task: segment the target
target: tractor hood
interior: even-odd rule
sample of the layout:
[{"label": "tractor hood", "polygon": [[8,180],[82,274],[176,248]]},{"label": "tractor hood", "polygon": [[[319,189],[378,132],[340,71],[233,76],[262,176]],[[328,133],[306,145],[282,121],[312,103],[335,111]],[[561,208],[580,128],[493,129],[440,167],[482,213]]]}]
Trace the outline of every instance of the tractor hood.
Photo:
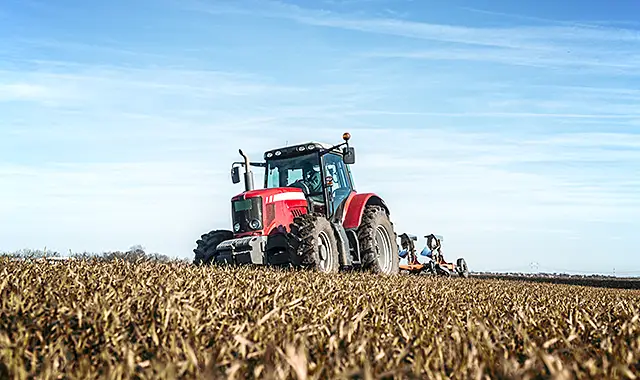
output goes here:
[{"label": "tractor hood", "polygon": [[251,235],[269,235],[275,229],[281,227],[288,230],[290,224],[296,216],[299,216],[307,212],[307,201],[304,193],[298,188],[272,188],[268,189],[261,189],[246,191],[231,198],[232,208],[233,230],[236,237]]},{"label": "tractor hood", "polygon": [[259,189],[254,190],[246,191],[233,197],[231,200],[234,201],[253,198],[257,197],[261,197],[264,199],[270,199],[269,203],[274,202],[280,200],[306,200],[305,196],[303,192],[300,188],[288,187],[279,188]]}]

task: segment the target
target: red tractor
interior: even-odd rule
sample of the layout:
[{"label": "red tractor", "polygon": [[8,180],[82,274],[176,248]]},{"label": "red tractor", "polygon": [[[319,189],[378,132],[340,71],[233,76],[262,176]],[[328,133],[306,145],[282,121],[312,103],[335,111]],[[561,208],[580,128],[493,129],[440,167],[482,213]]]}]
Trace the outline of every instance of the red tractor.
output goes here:
[{"label": "red tractor", "polygon": [[[399,267],[397,236],[389,216],[389,209],[381,197],[373,193],[356,193],[349,165],[355,163],[355,149],[349,146],[350,133],[344,133],[344,142],[334,146],[313,142],[271,150],[264,153],[265,162],[250,162],[247,156],[240,150],[245,162],[232,163],[231,175],[233,184],[240,182],[240,167],[244,167],[245,191],[231,198],[233,230],[215,230],[203,235],[196,243],[194,264],[247,264],[303,267],[325,272],[335,272],[346,269],[358,269],[387,274],[398,273]],[[251,166],[265,168],[264,189],[254,189]]]}]

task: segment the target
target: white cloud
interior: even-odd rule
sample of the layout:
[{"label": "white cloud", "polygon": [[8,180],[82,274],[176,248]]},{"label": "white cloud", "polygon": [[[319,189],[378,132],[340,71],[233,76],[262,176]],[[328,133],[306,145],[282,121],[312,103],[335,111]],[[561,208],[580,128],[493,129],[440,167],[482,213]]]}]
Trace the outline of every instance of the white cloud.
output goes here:
[{"label": "white cloud", "polygon": [[[428,60],[491,62],[505,65],[526,66],[542,68],[552,67],[573,68],[577,67],[595,72],[616,70],[630,75],[640,73],[638,66],[640,59],[636,56],[631,56],[625,52],[625,57],[605,51],[594,51],[585,46],[575,46],[573,51],[569,51],[570,48],[560,48],[554,49],[550,48],[544,52],[533,49],[477,49],[444,47],[436,49],[423,49],[411,51],[388,51],[370,52],[362,55],[374,58],[384,58],[399,59],[397,58]],[[586,40],[589,36],[583,36]]]},{"label": "white cloud", "polygon": [[31,100],[39,101],[49,99],[55,96],[56,92],[51,88],[35,84],[27,83],[5,83],[7,84],[0,83],[0,101]]},{"label": "white cloud", "polygon": [[480,118],[484,117],[499,118],[503,117],[514,118],[522,117],[529,118],[565,118],[588,119],[623,119],[636,118],[640,117],[640,113],[620,114],[584,114],[564,113],[522,112],[464,112],[460,113],[446,112],[431,112],[409,111],[363,110],[348,112],[346,114],[359,115],[391,115],[400,116],[404,115],[425,116],[443,116],[457,118],[470,118],[468,117]]},{"label": "white cloud", "polygon": [[0,101],[6,93],[5,100],[17,99],[34,100],[60,100],[56,105],[68,107],[79,106],[94,106],[103,108],[117,106],[125,107],[134,103],[138,105],[155,106],[160,99],[171,99],[174,106],[180,102],[180,98],[188,95],[190,102],[224,101],[230,97],[249,97],[259,95],[282,93],[301,93],[300,89],[267,83],[250,76],[224,72],[199,70],[151,69],[147,70],[119,67],[100,67],[85,65],[66,67],[64,71],[55,70],[47,64],[46,71],[27,72],[6,70],[0,72],[0,81],[9,81],[15,78],[20,78],[22,83],[0,86]]},{"label": "white cloud", "polygon": [[[194,231],[201,229],[208,223],[228,220],[228,214],[225,190],[230,191],[229,181],[219,181],[229,173],[226,167],[211,168],[203,164],[191,163],[141,163],[137,164],[81,164],[70,166],[58,166],[35,169],[22,167],[0,170],[0,177],[4,185],[0,191],[3,200],[0,204],[3,216],[2,241],[12,245],[46,246],[63,251],[67,249],[97,251],[113,249],[122,249],[140,242],[150,248],[176,255],[188,255]],[[219,204],[210,200],[223,198]]]}]

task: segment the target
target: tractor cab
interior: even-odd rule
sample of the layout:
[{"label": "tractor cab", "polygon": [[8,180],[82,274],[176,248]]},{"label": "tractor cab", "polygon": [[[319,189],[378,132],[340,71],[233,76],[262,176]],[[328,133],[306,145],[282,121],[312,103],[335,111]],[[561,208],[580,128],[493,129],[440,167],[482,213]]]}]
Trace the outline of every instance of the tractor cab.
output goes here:
[{"label": "tractor cab", "polygon": [[[260,166],[265,168],[264,189],[301,189],[308,204],[308,212],[321,214],[332,220],[337,220],[343,216],[345,203],[349,196],[355,189],[349,165],[355,163],[355,148],[347,146],[351,134],[343,134],[344,143],[333,145],[317,142],[311,142],[270,150],[264,153],[264,163],[244,163],[246,168],[250,166]],[[234,163],[232,170],[232,178],[234,183],[240,183],[239,167],[242,163]],[[251,184],[246,188],[247,192],[253,188],[252,179],[245,176],[245,184]],[[280,199],[297,197],[296,192],[288,195],[280,195]]]}]

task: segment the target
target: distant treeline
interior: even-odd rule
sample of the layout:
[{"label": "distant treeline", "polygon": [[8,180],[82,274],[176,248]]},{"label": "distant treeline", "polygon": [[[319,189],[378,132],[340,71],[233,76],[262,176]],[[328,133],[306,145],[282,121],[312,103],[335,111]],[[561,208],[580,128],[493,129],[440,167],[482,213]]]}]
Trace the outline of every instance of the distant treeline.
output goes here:
[{"label": "distant treeline", "polygon": [[70,252],[64,255],[56,251],[24,249],[14,252],[0,252],[0,257],[9,257],[23,259],[63,258],[82,259],[96,259],[109,261],[110,260],[118,259],[130,261],[154,261],[165,262],[174,261],[170,257],[157,253],[147,253],[142,246],[131,246],[127,251],[112,251],[100,253],[94,253],[86,252],[78,253]]}]

